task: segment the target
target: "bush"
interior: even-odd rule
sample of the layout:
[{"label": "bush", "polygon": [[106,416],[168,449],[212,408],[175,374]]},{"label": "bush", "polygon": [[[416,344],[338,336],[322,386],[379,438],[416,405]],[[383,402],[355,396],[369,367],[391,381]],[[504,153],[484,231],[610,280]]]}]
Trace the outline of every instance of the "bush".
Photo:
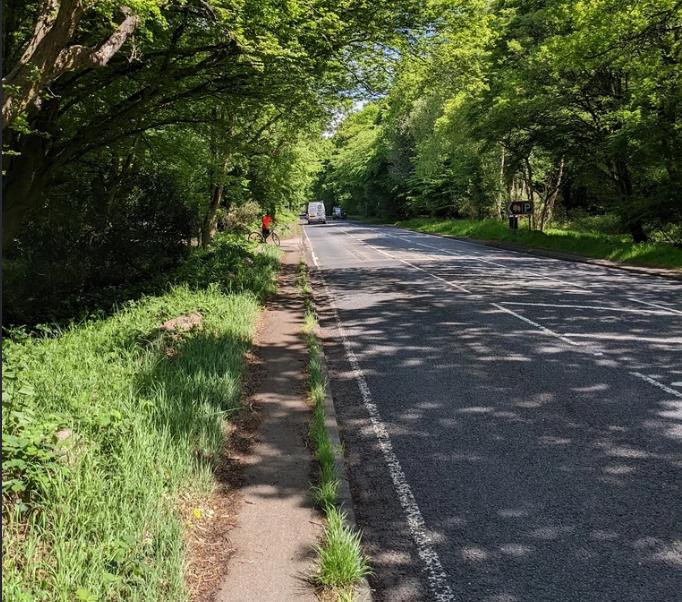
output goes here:
[{"label": "bush", "polygon": [[228,211],[225,217],[225,226],[226,230],[238,233],[243,233],[248,231],[253,228],[262,212],[260,205],[254,201],[249,201],[241,205],[231,207]]},{"label": "bush", "polygon": [[115,197],[98,187],[96,178],[81,174],[78,186],[53,190],[45,202],[46,208],[26,225],[5,261],[4,268],[5,286],[3,291],[4,325],[33,325],[40,322],[67,321],[72,318],[83,318],[82,313],[102,308],[108,310],[113,303],[138,295],[159,273],[169,271],[186,257],[194,227],[194,214],[183,202],[180,191],[171,177],[159,172],[143,172],[122,177],[117,185]]}]

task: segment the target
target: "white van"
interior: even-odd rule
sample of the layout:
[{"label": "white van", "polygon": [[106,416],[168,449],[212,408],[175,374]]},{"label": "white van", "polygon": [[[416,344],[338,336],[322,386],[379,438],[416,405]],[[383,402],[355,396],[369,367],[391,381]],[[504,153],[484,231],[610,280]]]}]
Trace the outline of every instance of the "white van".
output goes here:
[{"label": "white van", "polygon": [[306,216],[308,224],[317,223],[321,223],[326,224],[326,216],[325,207],[322,202],[309,202]]}]

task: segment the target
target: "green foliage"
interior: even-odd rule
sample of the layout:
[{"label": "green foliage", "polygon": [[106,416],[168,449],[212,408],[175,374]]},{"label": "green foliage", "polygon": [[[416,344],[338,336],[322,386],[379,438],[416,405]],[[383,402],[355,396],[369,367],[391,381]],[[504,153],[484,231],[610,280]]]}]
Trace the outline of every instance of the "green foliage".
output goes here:
[{"label": "green foliage", "polygon": [[327,513],[327,524],[323,537],[323,542],[317,549],[319,557],[319,564],[315,579],[322,586],[333,588],[349,588],[371,572],[361,549],[361,534],[353,531],[347,524],[345,514],[336,508],[331,507]]},{"label": "green foliage", "polygon": [[[3,598],[18,600],[184,600],[182,525],[178,510],[179,496],[195,496],[212,488],[214,461],[223,448],[225,419],[238,407],[244,352],[249,347],[261,296],[272,290],[278,262],[276,255],[253,254],[227,237],[220,237],[211,252],[197,250],[176,274],[178,285],[164,293],[131,302],[107,319],[92,319],[44,336],[14,333],[4,341],[3,428]],[[201,323],[189,330],[160,328],[166,320],[195,313],[201,315]]]},{"label": "green foliage", "polygon": [[[6,299],[10,324],[26,324],[77,317],[93,296],[125,298],[117,290],[137,286],[177,264],[194,238],[208,244],[218,217],[248,203],[257,203],[260,210],[293,212],[310,199],[329,144],[319,137],[343,95],[356,86],[358,74],[369,77],[368,56],[376,52],[376,44],[399,45],[420,11],[417,1],[380,0],[370,3],[345,0],[332,5],[324,0],[279,2],[274,0],[195,0],[162,2],[143,0],[128,2],[88,2],[73,37],[85,47],[96,47],[120,21],[123,4],[141,17],[138,29],[104,67],[65,73],[50,83],[20,119],[24,127],[11,129],[3,139],[6,160],[3,184],[3,247],[12,264],[12,291]],[[3,57],[6,71],[16,66],[43,3],[11,1],[4,17]],[[38,274],[33,291],[22,284]]]},{"label": "green foliage", "polygon": [[260,206],[255,201],[251,201],[238,206],[233,206],[226,214],[224,219],[226,230],[243,234],[254,228],[257,224],[258,218],[261,212]]},{"label": "green foliage", "polygon": [[601,0],[585,3],[563,0],[528,2],[522,0],[434,2],[427,5],[433,20],[428,35],[419,37],[412,53],[402,54],[386,98],[368,105],[341,124],[332,140],[336,147],[321,180],[323,187],[357,214],[395,218],[418,216],[468,218],[501,217],[510,199],[534,200],[538,227],[543,230],[555,220],[572,221],[572,213],[616,216],[619,233],[630,234],[637,243],[656,236],[679,243],[682,208],[678,195],[682,184],[682,82],[680,69],[682,46],[676,33],[682,23],[679,6],[674,0],[626,1]]},{"label": "green foliage", "polygon": [[28,359],[19,351],[15,354],[11,348],[11,343],[4,343],[3,356],[3,403],[2,407],[3,491],[3,500],[12,500],[15,510],[21,514],[29,509],[27,504],[43,496],[48,488],[50,479],[61,467],[59,460],[55,434],[60,426],[58,415],[51,414],[36,416],[37,404],[35,398],[35,387],[25,378],[28,371]]}]

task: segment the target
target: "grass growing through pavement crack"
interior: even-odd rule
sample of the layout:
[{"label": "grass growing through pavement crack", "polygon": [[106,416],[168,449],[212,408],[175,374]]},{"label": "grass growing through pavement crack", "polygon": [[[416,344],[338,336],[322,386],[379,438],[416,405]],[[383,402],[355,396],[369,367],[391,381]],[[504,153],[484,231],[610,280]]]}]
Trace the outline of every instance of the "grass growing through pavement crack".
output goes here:
[{"label": "grass growing through pavement crack", "polygon": [[304,330],[306,336],[309,355],[308,391],[313,405],[313,415],[309,432],[309,436],[319,467],[318,483],[312,487],[314,501],[324,512],[327,522],[321,542],[316,548],[318,556],[318,567],[314,577],[315,583],[333,594],[340,600],[352,600],[354,586],[371,571],[361,548],[361,534],[348,525],[346,515],[340,507],[339,496],[339,483],[333,446],[326,428],[325,402],[326,386],[322,362],[322,349],[315,332],[317,320],[312,301],[310,284],[305,263],[301,262],[299,268],[299,285],[304,298],[305,309]]}]

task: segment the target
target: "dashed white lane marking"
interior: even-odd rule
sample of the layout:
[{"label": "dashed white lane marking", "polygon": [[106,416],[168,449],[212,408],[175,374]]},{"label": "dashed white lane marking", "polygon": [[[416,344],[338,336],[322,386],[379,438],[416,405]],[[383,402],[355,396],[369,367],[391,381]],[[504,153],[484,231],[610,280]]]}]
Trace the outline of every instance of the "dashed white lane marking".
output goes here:
[{"label": "dashed white lane marking", "polygon": [[628,298],[628,300],[665,310],[671,312],[675,314],[682,315],[682,311],[663,305],[658,304],[640,300],[635,298]]},{"label": "dashed white lane marking", "polygon": [[551,330],[540,324],[497,303],[491,303],[491,305],[537,328],[546,334],[553,336],[573,346],[580,346],[581,344]]},{"label": "dashed white lane marking", "polygon": [[[537,278],[544,279],[556,282],[576,288],[584,289],[589,287],[573,282],[569,282],[551,277],[521,268],[517,269],[504,264],[474,256],[465,258],[502,268],[506,270],[512,270],[517,273],[529,275]],[[423,247],[439,251],[441,253],[457,257],[464,259],[460,253],[441,248],[433,245],[417,242],[403,237],[395,236],[394,238]],[[471,244],[464,241],[454,240],[458,244]]]},{"label": "dashed white lane marking", "polygon": [[666,345],[682,345],[682,337],[644,337],[638,334],[629,335],[625,334],[609,333],[563,333],[567,337],[573,337],[589,339],[615,341],[630,341],[642,343],[652,343]]},{"label": "dashed white lane marking", "polygon": [[434,599],[439,602],[451,602],[455,599],[439,557],[433,546],[432,540],[428,533],[425,522],[405,474],[393,449],[391,439],[374,402],[362,369],[343,328],[335,303],[321,272],[319,272],[327,298],[334,314],[337,329],[341,339],[354,377],[358,385],[364,405],[369,415],[371,424],[386,463],[401,506],[405,514],[409,530],[416,546],[418,555],[426,567],[427,582]]},{"label": "dashed white lane marking", "polygon": [[[428,583],[435,600],[445,602],[454,601],[454,596],[447,582],[447,577],[437,553],[427,532],[425,522],[399,461],[393,450],[391,440],[372,397],[362,370],[343,329],[337,309],[323,276],[320,272],[326,295],[334,314],[336,325],[342,340],[346,354],[376,436],[408,523],[408,527],[417,547],[418,554],[426,567]],[[492,303],[497,308],[573,346],[581,345],[501,305]],[[682,392],[677,391],[652,378],[638,372],[631,371],[630,374],[652,385],[669,394],[682,399]],[[319,267],[308,235],[305,233],[315,265]],[[393,259],[398,259],[379,249],[371,247]],[[674,382],[672,386],[682,386],[682,382]],[[400,260],[422,271],[426,270]],[[663,309],[671,310],[663,306],[656,306]],[[601,351],[593,354],[600,357]]]},{"label": "dashed white lane marking", "polygon": [[643,380],[648,383],[653,385],[667,393],[672,395],[678,398],[682,399],[682,392],[673,389],[665,385],[659,381],[653,378],[638,372],[630,372],[630,374]]},{"label": "dashed white lane marking", "polygon": [[[471,291],[459,285],[434,274],[425,269],[397,256],[393,255],[366,242],[362,241],[363,243],[377,252],[402,263],[414,269],[425,273],[431,277],[444,283],[450,287],[454,288],[470,295]],[[358,240],[363,240],[351,235],[350,236]]]},{"label": "dashed white lane marking", "polygon": [[605,306],[566,304],[538,303],[528,302],[501,302],[502,305],[526,306],[535,307],[565,308],[586,309],[640,314],[653,315],[670,315],[670,311],[658,310],[651,310],[635,308],[628,308]]}]

